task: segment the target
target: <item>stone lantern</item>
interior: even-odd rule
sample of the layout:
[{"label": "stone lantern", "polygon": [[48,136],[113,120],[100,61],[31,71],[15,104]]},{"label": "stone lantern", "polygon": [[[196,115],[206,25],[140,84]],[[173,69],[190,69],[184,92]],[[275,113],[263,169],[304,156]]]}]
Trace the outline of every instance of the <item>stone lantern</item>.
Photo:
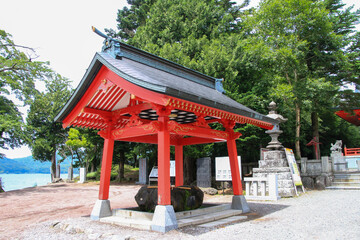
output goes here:
[{"label": "stone lantern", "polygon": [[[264,133],[270,134],[271,140],[266,148],[272,150],[279,150],[283,148],[282,144],[281,144],[278,139],[279,135],[284,131],[281,131],[279,126],[277,123],[272,130],[269,130]],[[275,102],[273,100],[269,105],[268,110],[269,108],[269,113],[267,116],[274,119],[279,121],[279,123],[282,123],[287,121],[288,119],[284,117],[276,112],[277,106]]]}]

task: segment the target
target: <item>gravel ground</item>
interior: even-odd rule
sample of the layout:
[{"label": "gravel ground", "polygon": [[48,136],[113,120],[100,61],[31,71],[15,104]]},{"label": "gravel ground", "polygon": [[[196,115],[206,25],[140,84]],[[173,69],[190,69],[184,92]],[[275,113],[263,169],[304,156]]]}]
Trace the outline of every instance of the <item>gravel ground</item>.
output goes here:
[{"label": "gravel ground", "polygon": [[[214,228],[186,227],[171,231],[165,234],[149,231],[138,230],[92,221],[87,217],[82,217],[67,219],[53,220],[35,224],[27,227],[19,236],[13,239],[44,239],[48,240],[55,239],[123,239],[133,240],[144,239],[149,240],[154,239],[195,239],[199,240],[204,239],[208,240],[213,239],[293,239],[360,239],[360,191],[347,191],[340,190],[336,191],[310,191],[304,194],[299,197],[282,199],[276,202],[248,202],[252,211],[247,214],[248,219],[229,225]],[[231,197],[229,196],[206,197],[206,202],[231,202]]]}]

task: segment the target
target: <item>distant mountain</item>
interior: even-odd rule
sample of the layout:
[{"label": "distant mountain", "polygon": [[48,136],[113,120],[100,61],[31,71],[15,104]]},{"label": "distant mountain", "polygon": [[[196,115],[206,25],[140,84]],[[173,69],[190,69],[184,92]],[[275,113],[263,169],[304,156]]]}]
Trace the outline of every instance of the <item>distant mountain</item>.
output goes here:
[{"label": "distant mountain", "polygon": [[[38,161],[33,159],[31,155],[28,157],[11,159],[7,158],[0,158],[0,173],[14,173],[18,174],[23,173],[50,173],[51,162],[44,162]],[[70,165],[71,164],[66,161],[60,164],[61,173],[67,173],[68,169]],[[74,173],[77,173],[76,169],[74,169]]]}]

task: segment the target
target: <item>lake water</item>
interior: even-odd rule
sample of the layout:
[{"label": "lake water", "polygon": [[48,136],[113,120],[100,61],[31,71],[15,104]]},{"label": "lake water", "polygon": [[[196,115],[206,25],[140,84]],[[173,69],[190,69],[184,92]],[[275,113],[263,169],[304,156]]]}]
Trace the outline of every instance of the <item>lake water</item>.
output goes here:
[{"label": "lake water", "polygon": [[[51,182],[51,175],[49,174],[0,174],[0,178],[2,179],[3,189],[6,191],[21,189],[29,187],[41,186],[46,185],[50,182]],[[61,178],[63,179],[67,179],[67,174],[61,174]],[[74,173],[74,177],[78,176]]]}]

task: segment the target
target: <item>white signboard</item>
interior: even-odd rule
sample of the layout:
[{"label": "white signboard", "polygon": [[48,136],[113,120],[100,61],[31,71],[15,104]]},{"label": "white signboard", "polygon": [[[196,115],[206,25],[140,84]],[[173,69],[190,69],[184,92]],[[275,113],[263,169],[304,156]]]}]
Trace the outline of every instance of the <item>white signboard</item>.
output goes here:
[{"label": "white signboard", "polygon": [[[230,162],[229,157],[216,157],[216,163],[215,167],[216,175],[216,181],[232,181],[231,170],[230,166]],[[240,178],[242,177],[241,174],[241,156],[238,156],[238,162],[240,174]]]},{"label": "white signboard", "polygon": [[158,176],[158,170],[157,166],[154,166],[151,171],[149,175],[150,178],[157,178]]},{"label": "white signboard", "polygon": [[175,177],[175,162],[176,161],[172,160],[170,162],[170,177]]},{"label": "white signboard", "polygon": [[[158,176],[158,167],[156,166],[154,166],[151,171],[149,175],[149,177],[153,178],[157,178]],[[175,161],[173,160],[171,161],[170,162],[170,177],[175,177]]]}]

